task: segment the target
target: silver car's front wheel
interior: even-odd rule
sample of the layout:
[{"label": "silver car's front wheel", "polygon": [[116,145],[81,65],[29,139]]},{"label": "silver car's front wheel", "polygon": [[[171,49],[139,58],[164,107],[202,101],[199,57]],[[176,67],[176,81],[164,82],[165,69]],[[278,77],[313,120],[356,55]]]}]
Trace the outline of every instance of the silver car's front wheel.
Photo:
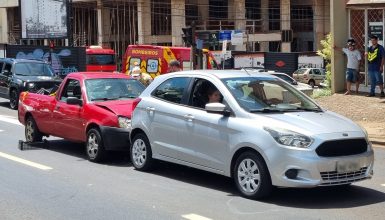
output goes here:
[{"label": "silver car's front wheel", "polygon": [[270,175],[266,165],[262,157],[256,153],[251,151],[243,152],[237,159],[233,171],[233,177],[235,181],[237,187],[243,196],[253,199],[257,199],[262,198],[271,193],[272,187]]},{"label": "silver car's front wheel", "polygon": [[132,141],[130,152],[130,155],[133,166],[138,170],[145,171],[151,169],[153,161],[151,147],[148,139],[145,134],[140,133],[135,135]]},{"label": "silver car's front wheel", "polygon": [[238,181],[240,186],[242,187],[243,191],[250,193],[253,193],[257,191],[260,184],[260,172],[258,166],[254,160],[250,159],[244,159],[240,164],[238,167]]}]

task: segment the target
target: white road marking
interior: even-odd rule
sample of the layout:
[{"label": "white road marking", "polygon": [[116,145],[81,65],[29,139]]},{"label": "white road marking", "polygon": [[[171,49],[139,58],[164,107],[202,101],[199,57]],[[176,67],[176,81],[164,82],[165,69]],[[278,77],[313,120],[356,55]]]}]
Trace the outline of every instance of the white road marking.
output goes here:
[{"label": "white road marking", "polygon": [[182,215],[183,218],[190,220],[213,220],[211,219],[206,217],[191,213],[191,214]]},{"label": "white road marking", "polygon": [[0,157],[1,157],[17,162],[30,166],[36,168],[43,170],[49,170],[53,169],[53,168],[37,163],[20,158],[4,153],[0,152]]},{"label": "white road marking", "polygon": [[0,130],[0,132],[3,132],[5,130]]},{"label": "white road marking", "polygon": [[2,115],[0,115],[0,121],[7,122],[7,123],[11,123],[13,124],[22,126],[22,124],[18,121],[19,120],[13,117]]},{"label": "white road marking", "polygon": [[382,184],[380,185],[385,187],[385,184]]}]

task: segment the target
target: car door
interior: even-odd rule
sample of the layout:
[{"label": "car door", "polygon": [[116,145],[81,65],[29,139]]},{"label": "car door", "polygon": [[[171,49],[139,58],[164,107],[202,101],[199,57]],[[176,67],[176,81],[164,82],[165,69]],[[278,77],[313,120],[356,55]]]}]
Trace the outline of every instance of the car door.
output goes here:
[{"label": "car door", "polygon": [[66,83],[53,110],[53,121],[55,122],[54,127],[54,133],[63,138],[70,140],[78,141],[82,141],[84,134],[84,129],[85,125],[84,118],[84,110],[82,106],[78,105],[71,105],[66,103],[67,97],[75,97],[80,99],[84,101],[84,94],[82,94],[81,84],[79,80],[75,79],[67,79]]},{"label": "car door", "polygon": [[183,108],[182,104],[186,98],[186,92],[191,78],[187,77],[175,77],[167,80],[159,85],[152,93],[150,98],[142,100],[145,104],[143,106],[145,113],[142,117],[146,117],[141,120],[144,121],[149,121],[149,125],[150,139],[154,156],[159,155],[163,157],[177,159],[181,150],[178,141],[178,137],[180,134],[180,130],[185,126],[185,120],[184,115],[179,111]]},{"label": "car door", "polygon": [[313,75],[313,77],[317,86],[318,84],[319,86],[320,82],[322,82],[323,78],[324,78],[320,70],[318,69],[312,69]]},{"label": "car door", "polygon": [[5,98],[8,98],[9,96],[9,90],[10,82],[12,75],[12,64],[4,62],[1,62],[0,65],[0,95]]},{"label": "car door", "polygon": [[[213,170],[222,172],[225,167],[224,162],[229,154],[229,145],[230,141],[229,138],[234,131],[228,127],[231,117],[226,117],[220,114],[208,113],[201,104],[197,104],[195,99],[208,96],[205,93],[205,89],[199,89],[199,87],[206,84],[212,87],[217,88],[214,84],[206,79],[196,78],[194,81],[194,85],[190,92],[190,100],[188,104],[179,108],[179,114],[181,115],[185,125],[180,130],[180,135],[178,136],[179,144],[181,147],[180,156],[181,160]],[[202,101],[208,101],[204,97]],[[225,99],[220,100],[225,103]]]}]

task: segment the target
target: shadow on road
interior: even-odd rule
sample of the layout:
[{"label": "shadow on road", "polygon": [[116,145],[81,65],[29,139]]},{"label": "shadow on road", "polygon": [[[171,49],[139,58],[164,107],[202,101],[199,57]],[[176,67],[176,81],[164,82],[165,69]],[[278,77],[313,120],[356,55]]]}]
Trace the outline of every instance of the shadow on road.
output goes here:
[{"label": "shadow on road", "polygon": [[[364,206],[384,202],[385,200],[385,193],[372,189],[354,185],[344,187],[321,187],[308,189],[294,188],[275,188],[271,196],[260,202],[271,204],[273,204],[284,207],[289,207],[311,209],[323,209],[350,208]],[[233,196],[240,197],[240,196],[232,179],[219,175],[183,166],[163,162],[159,163],[156,170],[152,171],[152,174],[161,176],[215,190],[219,190],[228,193],[228,196]]]},{"label": "shadow on road", "polygon": [[[52,151],[68,155],[79,158],[78,161],[87,161],[87,158],[85,149],[85,145],[81,143],[76,143],[68,141],[61,139],[57,139],[53,140],[48,140],[46,146],[43,144],[32,147],[24,150],[34,150],[43,149]],[[128,167],[132,166],[130,162],[128,152],[108,152],[108,153],[105,159],[102,163],[103,165],[123,167]]]},{"label": "shadow on road", "polygon": [[0,107],[2,107],[12,110],[10,107],[9,101],[5,101],[7,102],[0,102]]}]

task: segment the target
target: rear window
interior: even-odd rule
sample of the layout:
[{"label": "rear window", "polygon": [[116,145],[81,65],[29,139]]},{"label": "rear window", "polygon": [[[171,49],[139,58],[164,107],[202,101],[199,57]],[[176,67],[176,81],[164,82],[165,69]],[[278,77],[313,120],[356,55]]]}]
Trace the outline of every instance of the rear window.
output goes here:
[{"label": "rear window", "polygon": [[115,65],[115,56],[111,54],[88,54],[87,57],[86,61],[88,65]]},{"label": "rear window", "polygon": [[306,69],[299,69],[295,71],[294,74],[304,74],[306,71]]}]

